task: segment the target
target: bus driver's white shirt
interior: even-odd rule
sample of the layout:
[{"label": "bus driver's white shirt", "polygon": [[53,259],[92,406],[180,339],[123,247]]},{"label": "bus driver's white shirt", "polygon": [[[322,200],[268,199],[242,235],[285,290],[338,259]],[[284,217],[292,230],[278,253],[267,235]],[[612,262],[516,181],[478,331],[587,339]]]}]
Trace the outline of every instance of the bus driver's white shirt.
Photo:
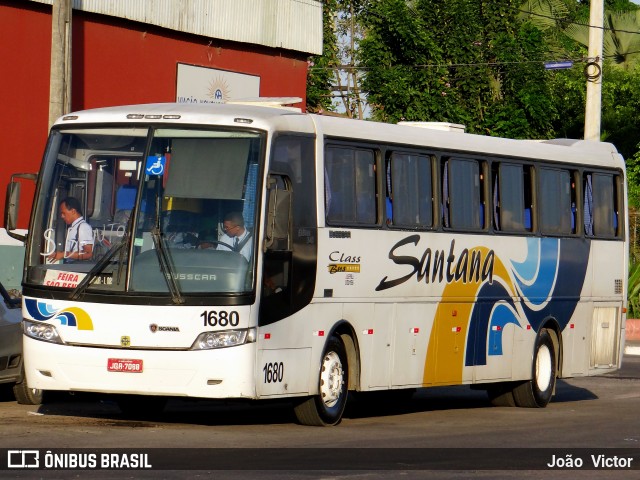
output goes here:
[{"label": "bus driver's white shirt", "polygon": [[82,216],[76,219],[67,230],[65,246],[65,258],[69,256],[70,253],[83,251],[83,247],[86,245],[94,245],[93,235],[93,231],[90,225],[86,222]]},{"label": "bus driver's white shirt", "polygon": [[[231,237],[225,233],[220,237],[219,241],[231,246],[235,246],[235,239],[238,238],[238,243],[242,243],[249,234],[249,230],[245,228],[245,229],[242,235],[235,237]],[[250,261],[251,253],[251,240],[248,240],[243,246],[239,253],[243,255],[248,262]],[[227,245],[218,244],[217,250],[234,251],[226,246]]]}]

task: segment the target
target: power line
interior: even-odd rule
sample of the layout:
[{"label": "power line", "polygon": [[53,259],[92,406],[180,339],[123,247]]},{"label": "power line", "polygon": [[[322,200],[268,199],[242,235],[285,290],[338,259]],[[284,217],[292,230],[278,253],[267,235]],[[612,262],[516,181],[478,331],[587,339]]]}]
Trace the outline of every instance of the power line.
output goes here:
[{"label": "power line", "polygon": [[[532,64],[542,64],[560,62],[588,63],[598,59],[586,57],[582,57],[577,59],[545,60],[528,60],[516,61],[494,62],[464,63],[428,64],[400,64],[383,67],[388,69],[397,68],[423,69],[430,68],[451,68],[470,67],[493,66],[511,65]],[[312,66],[309,70],[357,70],[362,71],[378,69],[381,67],[371,67],[352,65],[335,65],[337,66],[320,67]],[[640,49],[635,51],[625,52],[618,54],[603,55],[603,58],[614,58],[626,55],[636,54],[640,53]]]},{"label": "power line", "polygon": [[[429,64],[416,64],[408,65],[404,64],[392,65],[387,66],[388,69],[395,68],[410,68],[415,69],[438,68],[452,68],[467,67],[490,66],[515,65],[524,64],[541,64],[553,62],[566,61],[576,62],[577,63],[590,61],[586,58],[581,58],[579,59],[547,60],[530,60],[516,61],[494,62],[466,63]],[[310,67],[310,70],[372,70],[380,68],[378,67],[371,67],[351,65],[336,65],[338,66],[326,67]]]}]

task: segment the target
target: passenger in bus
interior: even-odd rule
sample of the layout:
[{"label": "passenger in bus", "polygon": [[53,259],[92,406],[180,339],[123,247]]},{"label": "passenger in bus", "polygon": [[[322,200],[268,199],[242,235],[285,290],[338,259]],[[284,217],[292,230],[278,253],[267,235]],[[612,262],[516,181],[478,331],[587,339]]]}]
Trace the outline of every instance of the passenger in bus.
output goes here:
[{"label": "passenger in bus", "polygon": [[61,201],[59,208],[60,216],[68,227],[66,235],[64,251],[55,251],[47,258],[51,261],[63,260],[66,264],[77,261],[92,260],[94,243],[93,229],[85,220],[82,213],[82,208],[79,201],[73,197],[67,197]]},{"label": "passenger in bus", "polygon": [[[217,250],[235,251],[241,253],[249,262],[252,253],[251,232],[245,228],[244,218],[240,212],[231,212],[224,216],[223,227],[224,233],[220,238]],[[223,244],[229,244],[230,248]]]}]

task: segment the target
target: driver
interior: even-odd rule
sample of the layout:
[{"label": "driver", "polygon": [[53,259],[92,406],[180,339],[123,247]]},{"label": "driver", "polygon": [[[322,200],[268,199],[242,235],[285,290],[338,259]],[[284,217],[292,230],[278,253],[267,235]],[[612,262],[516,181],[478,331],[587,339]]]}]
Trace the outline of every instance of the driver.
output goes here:
[{"label": "driver", "polygon": [[249,262],[252,251],[251,232],[245,228],[244,218],[240,212],[230,212],[224,217],[223,226],[224,233],[220,238],[216,250],[237,251]]},{"label": "driver", "polygon": [[82,214],[82,209],[79,201],[74,197],[68,197],[61,201],[59,208],[60,216],[68,227],[65,243],[65,247],[64,251],[57,251],[48,256],[49,261],[53,261],[62,260],[66,263],[80,261],[91,260],[93,254],[94,240],[92,227],[87,223]]}]

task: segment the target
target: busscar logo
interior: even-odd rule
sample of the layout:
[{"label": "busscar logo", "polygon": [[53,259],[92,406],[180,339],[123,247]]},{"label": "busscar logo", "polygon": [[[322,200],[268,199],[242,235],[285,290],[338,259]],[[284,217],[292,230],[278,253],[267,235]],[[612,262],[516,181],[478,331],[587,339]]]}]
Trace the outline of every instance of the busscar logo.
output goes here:
[{"label": "busscar logo", "polygon": [[150,330],[152,333],[161,332],[180,332],[179,327],[171,326],[159,326],[156,324],[150,324],[149,326]]},{"label": "busscar logo", "polygon": [[8,450],[7,467],[10,468],[39,468],[39,450]]},{"label": "busscar logo", "polygon": [[131,344],[131,340],[129,336],[122,336],[120,342],[122,347],[129,347]]}]

